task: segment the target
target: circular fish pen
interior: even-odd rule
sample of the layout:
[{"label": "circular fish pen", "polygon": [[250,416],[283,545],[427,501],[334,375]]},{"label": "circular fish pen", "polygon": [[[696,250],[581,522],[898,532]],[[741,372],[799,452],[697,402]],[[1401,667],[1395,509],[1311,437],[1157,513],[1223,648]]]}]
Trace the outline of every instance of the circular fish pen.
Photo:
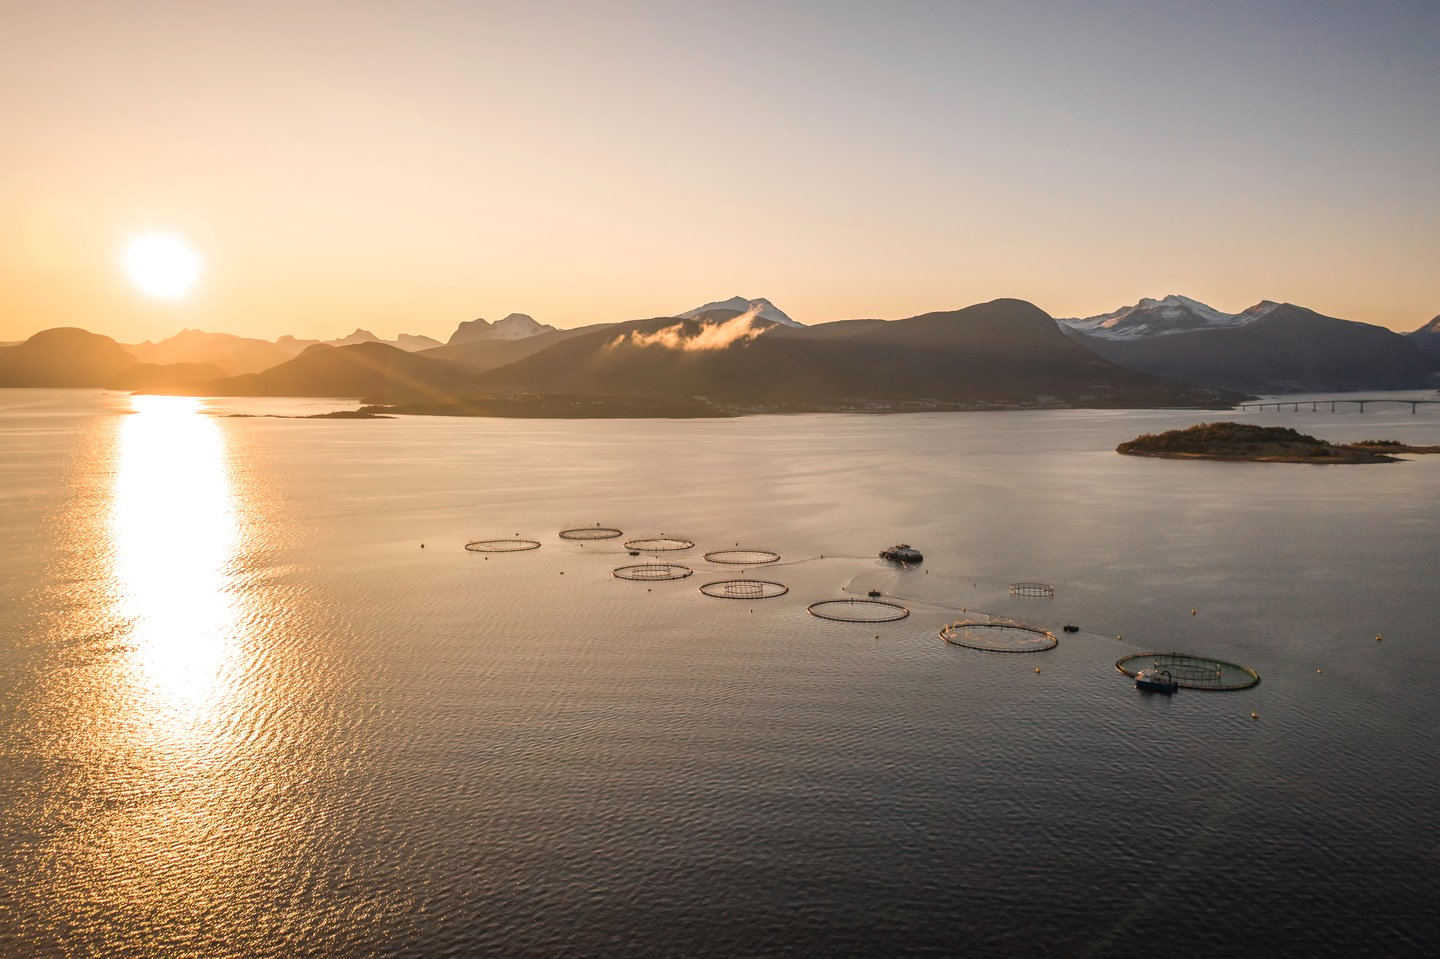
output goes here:
[{"label": "circular fish pen", "polygon": [[1168,653],[1139,653],[1126,656],[1115,662],[1116,669],[1134,679],[1141,669],[1156,669],[1168,673],[1181,688],[1211,691],[1233,691],[1253,687],[1261,681],[1258,673],[1250,667],[1210,658],[1172,652]]},{"label": "circular fish pen", "polygon": [[656,537],[627,540],[624,544],[625,548],[638,551],[657,552],[685,550],[694,547],[695,543],[689,539],[666,537]]},{"label": "circular fish pen", "polygon": [[594,527],[580,527],[561,530],[558,535],[562,539],[583,541],[613,539],[623,535],[623,531],[617,529],[598,526]]},{"label": "circular fish pen", "polygon": [[699,588],[702,593],[713,598],[751,600],[774,598],[788,593],[789,588],[783,584],[766,580],[736,579],[712,582],[704,584]]},{"label": "circular fish pen", "polygon": [[706,552],[703,558],[709,562],[725,565],[750,566],[760,565],[777,562],[781,558],[780,554],[769,550],[747,549],[741,549],[737,548]]},{"label": "circular fish pen", "polygon": [[676,564],[633,564],[612,569],[612,576],[621,579],[635,581],[653,582],[683,579],[693,574],[693,570],[687,566]]},{"label": "circular fish pen", "polygon": [[811,604],[806,608],[810,614],[819,618],[833,621],[857,623],[878,623],[902,620],[911,614],[906,606],[891,602],[873,599],[834,599],[819,601]]},{"label": "circular fish pen", "polygon": [[1057,637],[1047,630],[1018,623],[1003,621],[957,621],[942,628],[939,634],[947,643],[973,649],[1012,653],[1027,653],[1044,651],[1054,648],[1058,643]]},{"label": "circular fish pen", "polygon": [[493,539],[470,541],[465,544],[465,549],[469,551],[488,553],[499,553],[523,551],[537,549],[541,546],[540,542],[527,539],[513,538],[511,539]]},{"label": "circular fish pen", "polygon": [[1022,582],[1009,584],[1009,593],[1013,597],[1048,598],[1054,596],[1054,587],[1048,584],[1031,582]]}]

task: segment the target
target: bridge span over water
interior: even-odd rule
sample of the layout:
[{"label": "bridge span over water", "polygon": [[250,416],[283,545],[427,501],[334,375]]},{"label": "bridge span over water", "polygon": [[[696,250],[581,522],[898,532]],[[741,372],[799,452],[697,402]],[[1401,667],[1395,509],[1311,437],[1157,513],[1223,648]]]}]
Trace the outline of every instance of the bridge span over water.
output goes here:
[{"label": "bridge span over water", "polygon": [[1412,414],[1416,413],[1420,405],[1440,405],[1440,399],[1400,399],[1388,397],[1367,397],[1363,398],[1352,398],[1309,400],[1274,400],[1254,401],[1237,404],[1240,410],[1263,410],[1272,407],[1278,412],[1283,408],[1289,408],[1293,411],[1300,411],[1306,404],[1314,411],[1319,411],[1328,404],[1330,412],[1337,412],[1337,405],[1358,405],[1360,413],[1364,413],[1367,405],[1393,404],[1402,406],[1410,405]]}]

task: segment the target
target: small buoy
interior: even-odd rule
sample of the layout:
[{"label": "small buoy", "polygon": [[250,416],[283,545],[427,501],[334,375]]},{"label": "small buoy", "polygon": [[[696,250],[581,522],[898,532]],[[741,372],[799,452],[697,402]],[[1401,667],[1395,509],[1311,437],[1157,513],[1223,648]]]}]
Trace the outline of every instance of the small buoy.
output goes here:
[{"label": "small buoy", "polygon": [[1317,667],[1316,673],[1319,674],[1323,673],[1323,669],[1318,669]]},{"label": "small buoy", "polygon": [[1194,616],[1198,613],[1196,609],[1192,609],[1191,612],[1192,616]]},{"label": "small buoy", "polygon": [[874,638],[878,639],[879,638],[880,638],[879,634],[874,634]]},{"label": "small buoy", "polygon": [[1041,668],[1039,667],[1035,667],[1034,670],[1035,673],[1039,673],[1041,672]]},{"label": "small buoy", "polygon": [[1123,640],[1123,635],[1117,635],[1116,639],[1119,640]]},{"label": "small buoy", "polygon": [[1252,711],[1251,716],[1252,719],[1258,719],[1259,715],[1257,711]]},{"label": "small buoy", "polygon": [[560,571],[559,575],[564,575],[564,571]]},{"label": "small buoy", "polygon": [[1382,641],[1383,637],[1382,635],[1378,634],[1374,637],[1376,641]]},{"label": "small buoy", "polygon": [[421,543],[423,544],[420,544],[420,548],[423,549],[425,548],[425,544]]}]

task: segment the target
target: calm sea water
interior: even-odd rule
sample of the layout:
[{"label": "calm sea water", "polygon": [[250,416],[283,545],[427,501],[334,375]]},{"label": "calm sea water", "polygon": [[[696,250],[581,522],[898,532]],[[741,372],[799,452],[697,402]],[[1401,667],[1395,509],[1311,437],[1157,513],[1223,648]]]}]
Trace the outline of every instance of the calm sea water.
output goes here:
[{"label": "calm sea water", "polygon": [[[755,417],[720,421],[549,421],[413,418],[374,422],[222,417],[230,403],[69,391],[0,392],[0,954],[51,956],[1063,955],[1170,955],[1433,956],[1440,952],[1440,653],[1440,457],[1363,468],[1185,462],[1118,457],[1116,442],[1207,418],[1179,411]],[[1251,665],[1264,682],[1244,692],[1144,696],[1113,668],[1120,655],[1177,649]],[[1306,410],[1235,415],[1337,438],[1440,443],[1440,413],[1399,408],[1333,414]],[[965,610],[1083,629],[1044,654],[1010,655],[947,646],[936,631]],[[875,588],[907,604],[910,618],[877,626],[821,622],[805,604]],[[617,541],[562,541],[559,529],[597,524],[694,540],[694,550],[632,560]],[[739,574],[783,582],[790,593],[762,601],[708,599],[696,587]],[[677,582],[620,582],[610,569],[655,557],[691,564],[695,576]],[[780,552],[781,563],[739,573],[700,556],[735,544]],[[498,556],[465,551],[466,540],[521,535],[542,547]],[[873,556],[899,540],[926,551],[923,567],[899,571]],[[248,412],[310,412],[343,404],[247,400]],[[1053,599],[1012,599],[1006,586],[1022,579],[1053,584]]]}]

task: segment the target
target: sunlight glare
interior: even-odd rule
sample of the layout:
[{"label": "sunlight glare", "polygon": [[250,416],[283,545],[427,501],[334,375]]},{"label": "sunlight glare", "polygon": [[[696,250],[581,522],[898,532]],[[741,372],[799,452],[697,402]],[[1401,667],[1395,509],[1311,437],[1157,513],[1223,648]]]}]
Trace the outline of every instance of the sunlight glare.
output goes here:
[{"label": "sunlight glare", "polygon": [[111,520],[117,612],[131,623],[137,654],[135,676],[147,702],[143,724],[160,743],[189,740],[195,725],[225,708],[234,663],[239,615],[232,589],[230,566],[237,546],[238,532],[223,439],[217,425],[199,411],[200,400],[190,397],[132,396],[135,414],[123,422]]},{"label": "sunlight glare", "polygon": [[147,233],[130,238],[124,253],[125,269],[133,283],[146,295],[166,299],[179,299],[189,294],[198,281],[200,270],[200,256],[181,238],[172,234],[158,233]]}]

